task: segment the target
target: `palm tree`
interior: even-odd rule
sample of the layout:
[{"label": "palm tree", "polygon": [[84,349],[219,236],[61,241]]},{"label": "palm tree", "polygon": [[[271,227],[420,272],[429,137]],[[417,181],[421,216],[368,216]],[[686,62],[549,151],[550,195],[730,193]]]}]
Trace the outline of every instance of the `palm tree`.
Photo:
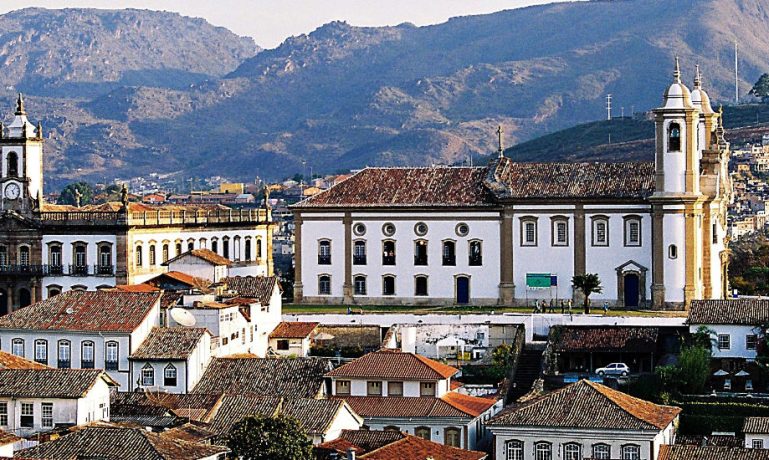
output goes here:
[{"label": "palm tree", "polygon": [[584,308],[585,314],[590,314],[590,309],[589,296],[594,293],[601,293],[603,289],[598,274],[587,273],[587,274],[573,276],[572,281],[573,288],[581,291],[584,296]]}]

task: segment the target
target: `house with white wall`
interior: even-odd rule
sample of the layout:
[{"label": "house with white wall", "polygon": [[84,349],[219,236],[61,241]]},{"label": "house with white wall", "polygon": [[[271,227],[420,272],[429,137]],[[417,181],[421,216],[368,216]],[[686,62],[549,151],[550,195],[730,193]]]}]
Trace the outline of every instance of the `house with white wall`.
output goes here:
[{"label": "house with white wall", "polygon": [[144,292],[68,291],[16,311],[0,318],[0,346],[2,350],[38,363],[62,369],[103,369],[119,386],[119,391],[133,391],[135,386],[130,377],[130,365],[129,356],[139,348],[154,327],[159,326],[160,292]]},{"label": "house with white wall", "polygon": [[588,380],[583,380],[522,404],[511,406],[489,421],[488,426],[494,437],[494,460],[534,460],[546,458],[559,458],[565,460],[580,460],[584,458],[642,460],[658,460],[661,445],[673,445],[680,408],[653,404]]},{"label": "house with white wall", "polygon": [[167,261],[163,265],[167,266],[169,271],[174,271],[183,273],[197,278],[209,280],[217,284],[229,275],[229,267],[233,264],[229,259],[221,256],[210,249],[202,248],[187,251]]},{"label": "house with white wall", "polygon": [[129,357],[132,379],[139,388],[162,391],[172,393],[189,393],[200,379],[209,363],[211,358],[211,333],[204,328],[168,327],[170,328],[154,328],[138,349]]},{"label": "house with white wall", "polygon": [[746,417],[744,422],[742,431],[745,437],[745,447],[756,449],[769,449],[769,417]]},{"label": "house with white wall", "polygon": [[709,330],[713,344],[711,356],[715,359],[725,359],[754,360],[757,356],[758,341],[762,335],[761,326],[769,323],[769,300],[755,299],[726,299],[724,300],[705,300],[692,302],[687,321],[691,333],[695,333],[699,328],[704,326]]},{"label": "house with white wall", "polygon": [[79,425],[102,420],[108,421],[110,416],[110,388],[116,386],[115,382],[103,371],[96,369],[48,369],[5,369],[0,371],[0,428],[20,436],[28,436],[39,432],[52,431],[56,426]]},{"label": "house with white wall", "polygon": [[317,322],[282,322],[269,334],[269,346],[271,352],[281,356],[293,356],[304,357],[309,356],[310,348],[312,344],[312,340],[316,333],[319,323]]}]

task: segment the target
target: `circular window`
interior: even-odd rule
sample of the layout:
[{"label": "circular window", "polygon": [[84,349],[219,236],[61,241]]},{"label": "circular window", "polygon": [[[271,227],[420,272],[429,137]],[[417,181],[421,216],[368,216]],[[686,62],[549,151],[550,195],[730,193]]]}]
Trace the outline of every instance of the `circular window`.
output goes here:
[{"label": "circular window", "polygon": [[353,228],[353,232],[358,236],[362,236],[365,235],[366,231],[366,227],[365,225],[361,223],[356,223]]},{"label": "circular window", "polygon": [[465,223],[460,223],[456,225],[455,231],[458,236],[463,237],[467,236],[469,233],[469,226]]},{"label": "circular window", "polygon": [[396,228],[394,224],[390,223],[385,223],[382,228],[382,231],[384,235],[389,237],[394,235],[396,231]]},{"label": "circular window", "polygon": [[419,222],[415,225],[414,230],[414,232],[419,236],[423,236],[427,234],[428,230],[428,225],[423,222]]}]

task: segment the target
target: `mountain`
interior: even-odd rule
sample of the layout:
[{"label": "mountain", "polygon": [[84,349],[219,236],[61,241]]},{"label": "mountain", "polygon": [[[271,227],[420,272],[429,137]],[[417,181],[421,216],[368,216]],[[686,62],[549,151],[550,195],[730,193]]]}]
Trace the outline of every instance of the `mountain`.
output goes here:
[{"label": "mountain", "polygon": [[[85,177],[141,175],[151,170],[178,171],[181,176],[219,174],[242,179],[283,177],[312,168],[313,172],[329,172],[368,165],[413,165],[460,162],[471,156],[480,157],[496,151],[496,125],[504,126],[507,146],[574,125],[605,117],[605,95],[612,93],[616,113],[645,111],[658,105],[671,78],[674,55],[680,55],[686,80],[691,83],[695,62],[701,65],[713,101],[729,101],[733,93],[733,42],[740,43],[741,91],[744,95],[769,65],[764,57],[769,53],[769,7],[754,0],[618,0],[551,4],[454,19],[435,26],[355,27],[335,21],[308,34],[290,38],[278,47],[245,57],[224,76],[182,85],[120,84],[128,77],[157,81],[141,70],[108,80],[116,85],[106,92],[59,94],[54,89],[71,87],[66,84],[31,86],[30,112],[46,114],[45,125],[53,130],[49,166],[60,180]],[[89,10],[63,10],[75,25],[93,12]],[[66,45],[88,50],[88,41],[74,35]],[[196,29],[195,49],[212,44]],[[107,76],[117,60],[93,66]],[[186,48],[174,43],[173,50],[181,60]],[[46,10],[25,10],[25,14],[52,15]],[[110,27],[86,22],[106,35]],[[129,11],[124,14],[162,15],[167,13]],[[192,73],[213,74],[202,65]]]}]

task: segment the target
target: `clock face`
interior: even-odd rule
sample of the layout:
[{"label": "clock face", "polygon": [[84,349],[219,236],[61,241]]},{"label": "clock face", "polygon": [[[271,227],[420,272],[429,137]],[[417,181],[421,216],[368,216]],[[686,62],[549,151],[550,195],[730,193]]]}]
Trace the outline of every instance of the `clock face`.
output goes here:
[{"label": "clock face", "polygon": [[6,186],[4,194],[5,197],[9,199],[13,200],[17,199],[20,195],[21,194],[21,190],[18,184],[12,183],[10,183],[10,184]]}]

